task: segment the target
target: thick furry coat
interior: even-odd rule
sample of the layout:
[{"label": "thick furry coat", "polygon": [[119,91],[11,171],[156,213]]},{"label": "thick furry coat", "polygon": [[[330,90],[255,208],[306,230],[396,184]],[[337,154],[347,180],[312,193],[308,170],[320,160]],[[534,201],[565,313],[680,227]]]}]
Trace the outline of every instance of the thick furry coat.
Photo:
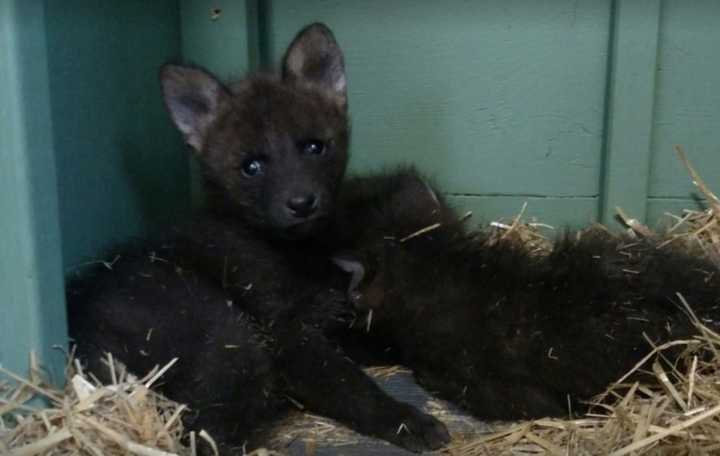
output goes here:
[{"label": "thick furry coat", "polygon": [[[463,406],[482,419],[514,419],[567,414],[569,402],[574,411],[584,409],[579,401],[588,400],[630,369],[651,349],[646,337],[655,344],[689,336],[695,331],[676,293],[681,293],[700,317],[713,326],[720,315],[720,275],[711,263],[672,248],[657,249],[657,240],[640,240],[612,236],[601,229],[563,235],[548,255],[534,255],[512,242],[490,242],[484,233],[469,232],[425,180],[411,169],[406,170],[349,183],[348,188],[356,203],[340,223],[350,235],[346,240],[347,250],[334,258],[342,268],[355,275],[348,294],[359,308],[373,310],[369,333],[363,323],[355,334],[364,346],[395,354],[395,360],[412,368],[418,380],[430,390]],[[437,223],[441,226],[411,238],[413,232]],[[376,198],[367,196],[382,187]]]}]

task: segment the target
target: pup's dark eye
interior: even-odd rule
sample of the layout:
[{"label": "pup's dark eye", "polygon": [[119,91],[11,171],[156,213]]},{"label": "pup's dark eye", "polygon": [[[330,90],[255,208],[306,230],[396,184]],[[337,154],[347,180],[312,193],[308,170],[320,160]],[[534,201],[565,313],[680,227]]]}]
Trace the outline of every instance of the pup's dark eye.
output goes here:
[{"label": "pup's dark eye", "polygon": [[254,159],[250,160],[246,160],[242,165],[242,171],[245,176],[249,177],[253,177],[263,173],[264,168],[263,164],[260,160]]},{"label": "pup's dark eye", "polygon": [[326,149],[325,144],[319,140],[314,139],[308,140],[303,142],[299,144],[302,153],[306,154],[315,155],[320,155],[324,153]]}]

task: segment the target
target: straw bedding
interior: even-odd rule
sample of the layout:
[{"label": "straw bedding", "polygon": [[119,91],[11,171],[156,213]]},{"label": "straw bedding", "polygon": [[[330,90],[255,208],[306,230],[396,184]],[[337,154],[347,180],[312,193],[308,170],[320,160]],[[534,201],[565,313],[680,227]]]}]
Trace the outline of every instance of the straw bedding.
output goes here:
[{"label": "straw bedding", "polygon": [[[172,361],[162,368],[157,367],[140,379],[126,372],[122,363],[108,356],[107,362],[111,369],[113,381],[106,385],[84,374],[79,364],[70,355],[66,373],[67,382],[64,390],[60,390],[46,383],[32,355],[30,375],[25,379],[0,367],[0,372],[16,382],[13,386],[8,381],[0,385],[0,454],[10,453],[15,456],[88,454],[95,456],[135,455],[144,456],[196,455],[203,446],[211,453],[217,454],[216,444],[210,435],[202,431],[198,434],[185,432],[180,418],[187,410],[186,406],[172,401],[153,391],[152,387],[177,360]],[[276,454],[266,450],[255,450],[251,455],[258,456]]]}]

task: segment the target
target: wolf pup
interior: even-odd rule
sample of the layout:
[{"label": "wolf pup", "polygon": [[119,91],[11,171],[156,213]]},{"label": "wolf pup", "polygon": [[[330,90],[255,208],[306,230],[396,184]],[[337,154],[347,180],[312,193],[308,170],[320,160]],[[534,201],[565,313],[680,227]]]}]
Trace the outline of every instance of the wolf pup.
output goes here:
[{"label": "wolf pup", "polygon": [[703,321],[716,327],[720,310],[720,274],[710,262],[670,248],[657,249],[658,241],[614,237],[599,229],[565,235],[546,256],[530,255],[525,249],[509,242],[490,243],[484,233],[467,233],[436,191],[426,185],[425,180],[410,169],[401,172],[348,182],[343,204],[352,207],[337,223],[350,234],[345,243],[352,250],[335,256],[335,262],[350,275],[348,295],[358,308],[372,311],[371,325],[361,325],[350,340],[369,348],[394,353],[394,361],[412,368],[418,381],[430,391],[459,404],[481,419],[515,419],[567,415],[569,399],[575,412],[585,410],[582,404],[629,370],[650,350],[645,335],[657,344],[676,338],[685,338],[696,332],[676,292],[682,294]]},{"label": "wolf pup", "polygon": [[178,356],[179,361],[163,378],[162,391],[171,398],[189,404],[193,413],[187,425],[208,431],[228,449],[256,436],[257,428],[286,409],[288,396],[312,412],[331,417],[362,433],[377,436],[413,451],[439,448],[450,439],[445,427],[436,419],[388,396],[335,346],[327,334],[346,324],[347,310],[343,295],[332,291],[333,278],[345,279],[330,262],[321,242],[325,228],[334,213],[336,196],[347,165],[349,133],[345,72],[342,54],[329,28],[316,23],[299,32],[282,59],[282,76],[253,75],[229,87],[201,67],[166,65],[159,71],[163,93],[170,116],[201,163],[207,198],[206,210],[192,219],[167,230],[161,237],[122,248],[111,270],[102,267],[68,283],[67,292],[70,331],[80,354],[94,374],[107,378],[107,370],[101,360],[108,351],[126,363],[128,370],[139,375]]}]

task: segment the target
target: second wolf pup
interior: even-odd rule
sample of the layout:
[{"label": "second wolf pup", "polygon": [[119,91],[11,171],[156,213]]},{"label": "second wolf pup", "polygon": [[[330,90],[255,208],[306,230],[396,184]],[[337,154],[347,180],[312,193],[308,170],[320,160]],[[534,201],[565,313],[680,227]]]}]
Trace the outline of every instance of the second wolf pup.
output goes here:
[{"label": "second wolf pup", "polygon": [[646,336],[656,344],[693,335],[696,331],[676,293],[681,293],[702,320],[717,327],[720,310],[720,275],[713,263],[672,248],[657,249],[658,241],[615,237],[602,230],[569,233],[558,241],[548,255],[533,255],[513,242],[490,242],[483,232],[466,232],[460,221],[421,176],[409,169],[348,182],[344,198],[350,210],[337,222],[350,250],[335,256],[335,262],[350,275],[348,295],[358,308],[372,311],[372,321],[352,334],[364,347],[394,354],[393,361],[412,368],[418,381],[431,391],[462,406],[480,418],[510,420],[567,414],[569,400],[574,411],[582,411],[585,402],[633,367],[650,350]]}]

